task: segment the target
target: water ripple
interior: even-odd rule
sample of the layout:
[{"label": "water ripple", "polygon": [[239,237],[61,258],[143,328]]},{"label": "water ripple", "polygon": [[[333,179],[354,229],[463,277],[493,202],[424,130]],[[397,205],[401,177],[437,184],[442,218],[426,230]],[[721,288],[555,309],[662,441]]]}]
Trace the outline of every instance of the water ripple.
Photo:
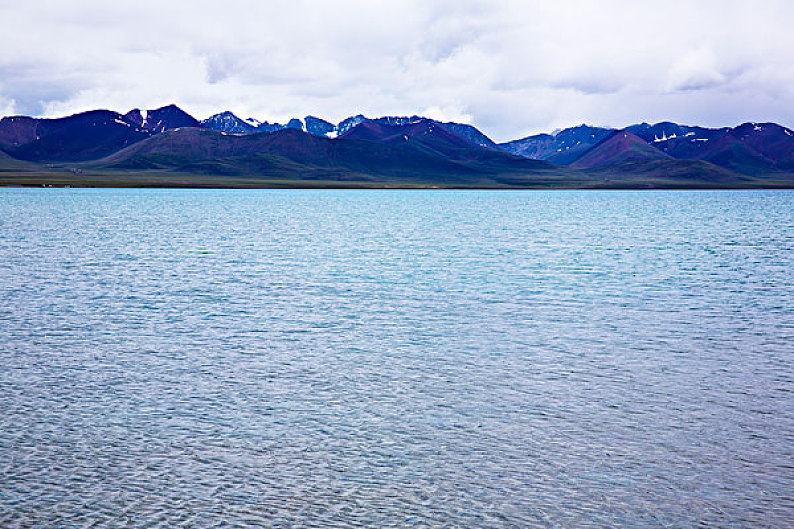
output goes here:
[{"label": "water ripple", "polygon": [[62,190],[0,190],[0,526],[9,528],[170,527],[787,527],[794,523],[794,420],[792,366],[794,347],[794,192],[478,192]]}]

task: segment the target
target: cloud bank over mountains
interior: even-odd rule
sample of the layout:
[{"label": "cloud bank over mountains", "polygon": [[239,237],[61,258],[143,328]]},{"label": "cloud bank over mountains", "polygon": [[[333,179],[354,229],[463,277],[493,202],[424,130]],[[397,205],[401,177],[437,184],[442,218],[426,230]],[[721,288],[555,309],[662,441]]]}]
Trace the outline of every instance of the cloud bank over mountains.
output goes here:
[{"label": "cloud bank over mountains", "polygon": [[0,0],[3,16],[0,26],[0,115],[60,116],[100,107],[124,111],[132,107],[152,108],[174,102],[199,118],[227,109],[242,117],[283,122],[294,116],[316,115],[335,122],[359,111],[369,116],[422,114],[437,120],[473,123],[498,141],[586,122],[615,128],[636,122],[668,120],[712,126],[732,125],[745,121],[772,121],[794,126],[794,33],[790,32],[794,3],[783,1],[672,1],[651,4],[625,1],[580,1],[558,5],[548,2],[463,0],[431,2],[409,1],[265,2],[241,0],[224,4],[216,1],[111,3],[94,0],[74,2]]}]

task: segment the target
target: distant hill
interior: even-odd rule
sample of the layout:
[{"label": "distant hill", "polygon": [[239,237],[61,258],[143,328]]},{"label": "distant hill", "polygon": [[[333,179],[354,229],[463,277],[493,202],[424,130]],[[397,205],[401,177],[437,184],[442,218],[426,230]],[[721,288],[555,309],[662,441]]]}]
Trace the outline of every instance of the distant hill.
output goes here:
[{"label": "distant hill", "polygon": [[423,151],[450,157],[454,159],[470,156],[474,153],[480,154],[482,150],[480,146],[451,132],[445,127],[433,121],[421,118],[404,124],[384,124],[378,121],[364,121],[338,138],[343,139],[350,139],[372,141],[391,144],[409,144]]},{"label": "distant hill", "polygon": [[34,170],[38,167],[35,164],[14,158],[1,150],[0,152],[0,173],[11,171],[15,171],[21,169]]},{"label": "distant hill", "polygon": [[764,156],[731,134],[725,134],[705,144],[701,151],[696,154],[693,159],[705,160],[725,168],[747,175],[758,175],[777,171],[775,161]]},{"label": "distant hill", "polygon": [[152,133],[157,133],[176,128],[183,127],[200,127],[201,125],[197,120],[175,105],[171,104],[154,110],[144,111],[134,109],[126,114],[124,118],[132,122],[138,126]]},{"label": "distant hill", "polygon": [[256,131],[258,122],[254,123],[241,119],[228,110],[221,113],[216,114],[200,122],[202,126],[209,129],[233,133],[252,133]]},{"label": "distant hill", "polygon": [[19,159],[31,161],[78,161],[94,159],[107,155],[150,136],[151,132],[141,128],[118,113],[106,110],[95,110],[57,119],[41,119],[25,120],[20,123],[19,118],[5,118],[0,121],[0,138],[13,140],[1,146],[6,152]]},{"label": "distant hill", "polygon": [[201,122],[204,127],[224,132],[237,133],[272,132],[289,128],[305,131],[316,136],[332,138],[343,135],[359,124],[365,122],[372,122],[384,125],[405,125],[422,121],[430,121],[443,126],[452,133],[480,146],[492,148],[497,148],[497,144],[476,128],[470,125],[452,122],[442,122],[418,116],[387,116],[376,118],[368,118],[360,114],[347,118],[336,125],[315,116],[307,116],[302,120],[293,118],[286,124],[242,120],[229,111],[213,115]]},{"label": "distant hill", "polygon": [[[786,180],[776,181],[760,181],[753,177],[739,174],[707,162],[695,160],[681,160],[670,158],[661,159],[632,161],[585,170],[591,175],[600,179],[603,187],[624,188],[704,188],[727,187],[731,188],[754,187],[762,187],[784,185]],[[789,176],[790,185],[794,183]]]},{"label": "distant hill", "polygon": [[478,145],[483,147],[494,148],[498,148],[497,144],[478,129],[471,125],[452,122],[437,122],[442,126],[453,133]]},{"label": "distant hill", "polygon": [[637,130],[638,135],[656,147],[676,158],[704,160],[744,174],[753,175],[794,170],[794,134],[791,130],[774,123],[745,123],[733,128],[728,127],[715,129],[680,125],[666,122],[653,125],[644,124],[627,128],[627,130]]},{"label": "distant hill", "polygon": [[508,152],[533,159],[545,160],[560,165],[567,165],[579,158],[582,154],[599,143],[611,133],[613,129],[593,127],[584,124],[579,126],[565,129],[555,134],[540,134],[500,144],[499,147]]},{"label": "distant hill", "polygon": [[455,135],[481,147],[498,148],[497,144],[476,128],[470,125],[452,122],[443,122],[418,116],[405,117],[391,116],[371,119],[363,118],[360,122],[368,121],[385,125],[410,125],[420,123],[431,122],[436,125],[441,127]]},{"label": "distant hill", "polygon": [[672,160],[671,156],[651,146],[636,135],[624,130],[611,132],[606,138],[586,152],[570,165],[579,168],[600,168],[629,163],[643,162],[657,160]]},{"label": "distant hill", "polygon": [[[711,128],[683,125],[671,122],[661,122],[654,124],[643,123],[629,126],[624,129],[658,151],[680,160],[701,160],[746,175],[755,176],[794,173],[794,131],[774,123],[745,123],[736,127]],[[580,162],[584,155],[594,148],[616,130],[581,125],[560,131],[554,134],[541,134],[500,144],[499,147],[508,152],[534,159],[546,160],[557,164],[581,167],[596,156],[592,155]],[[654,156],[651,151],[644,151],[650,156]]]},{"label": "distant hill", "polygon": [[710,142],[726,133],[730,128],[715,129],[687,126],[669,122],[663,122],[652,125],[645,123],[630,126],[625,129],[635,134],[651,145],[677,159],[701,159]]},{"label": "distant hill", "polygon": [[48,162],[82,161],[100,158],[165,130],[185,126],[201,126],[196,120],[174,105],[142,113],[136,109],[124,115],[108,110],[95,110],[55,119],[40,119],[16,116],[0,119],[0,148],[15,158],[31,161]]},{"label": "distant hill", "polygon": [[170,131],[147,139],[96,162],[92,166],[120,170],[166,170],[207,174],[338,180],[391,181],[433,183],[494,185],[503,181],[555,173],[556,168],[548,163],[523,159],[477,146],[429,123],[418,126],[390,126],[364,122],[347,133],[345,138],[333,140],[290,129],[269,133],[239,135],[207,130],[186,128]]},{"label": "distant hill", "polygon": [[704,153],[703,159],[717,163],[746,174],[763,174],[771,168],[780,171],[794,171],[794,134],[792,130],[773,123],[745,123],[730,130]]}]

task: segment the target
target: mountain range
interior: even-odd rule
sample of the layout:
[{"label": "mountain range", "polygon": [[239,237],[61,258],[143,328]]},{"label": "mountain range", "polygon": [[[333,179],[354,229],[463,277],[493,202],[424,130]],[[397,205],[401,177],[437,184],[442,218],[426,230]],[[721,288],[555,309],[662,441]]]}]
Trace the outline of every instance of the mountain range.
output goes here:
[{"label": "mountain range", "polygon": [[[334,124],[314,116],[307,116],[302,120],[295,117],[285,124],[262,122],[252,118],[244,120],[238,117],[231,112],[226,111],[207,118],[201,122],[205,128],[232,133],[272,132],[289,128],[303,131],[316,136],[334,138],[344,134],[354,127],[364,122],[373,122],[387,125],[400,126],[429,120],[419,116],[404,117],[398,116],[388,116],[376,118],[368,118],[360,114],[345,119],[338,124]],[[451,122],[441,122],[430,120],[448,129],[455,134],[481,146],[490,147],[497,146],[491,139],[474,127],[470,125]]]},{"label": "mountain range", "polygon": [[173,104],[151,111],[135,109],[124,114],[108,110],[94,110],[56,119],[13,116],[0,119],[0,185],[72,185],[266,187],[274,186],[527,187],[641,188],[652,187],[794,187],[794,132],[776,123],[746,123],[735,127],[709,128],[667,122],[632,125],[621,130],[582,125],[546,134],[539,134],[499,144],[471,125],[412,116],[366,117],[358,114],[335,124],[314,116],[290,119],[286,124],[240,118],[228,110],[199,121]]}]

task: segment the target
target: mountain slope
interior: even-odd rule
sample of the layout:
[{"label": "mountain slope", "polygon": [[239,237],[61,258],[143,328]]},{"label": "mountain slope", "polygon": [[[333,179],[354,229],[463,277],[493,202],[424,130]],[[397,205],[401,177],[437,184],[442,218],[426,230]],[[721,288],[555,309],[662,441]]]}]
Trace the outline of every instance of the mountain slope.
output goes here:
[{"label": "mountain slope", "polygon": [[252,133],[257,129],[254,125],[241,119],[229,111],[224,111],[201,121],[202,126],[209,129],[232,133]]},{"label": "mountain slope", "polygon": [[707,161],[728,169],[749,175],[758,175],[771,173],[777,171],[775,161],[765,157],[731,134],[726,134],[709,142],[702,149],[694,158]]},{"label": "mountain slope", "polygon": [[146,119],[143,125],[146,129],[154,133],[163,132],[167,130],[183,127],[200,127],[201,125],[199,121],[175,105],[171,104],[154,110],[147,111]]},{"label": "mountain slope", "polygon": [[[341,122],[344,123],[352,123],[359,119],[358,123],[368,122],[372,122],[384,125],[397,126],[409,125],[427,122],[440,126],[451,133],[472,143],[481,147],[498,148],[498,145],[475,127],[471,125],[452,122],[444,122],[419,116],[412,116],[408,117],[400,116],[386,116],[378,118],[366,118],[360,115]],[[341,123],[338,128],[342,128]],[[344,134],[344,131],[338,134]]]},{"label": "mountain slope", "polygon": [[601,179],[604,187],[627,188],[717,188],[721,187],[736,188],[764,186],[762,182],[755,178],[740,174],[704,161],[694,160],[681,160],[670,158],[665,159],[643,160],[596,168],[586,169],[588,173]]},{"label": "mountain slope", "polygon": [[702,127],[681,125],[668,122],[663,122],[652,125],[645,123],[628,127],[627,130],[636,134],[650,144],[678,159],[691,159],[707,161],[744,174],[753,175],[790,171],[794,170],[794,132],[787,128],[773,123],[745,123],[733,128],[726,127],[713,129]]},{"label": "mountain slope", "polygon": [[565,129],[553,135],[549,134],[542,134],[526,137],[521,139],[499,144],[500,148],[513,154],[533,159],[545,160],[560,165],[568,165],[578,158],[584,153],[599,143],[615,130],[584,125]]},{"label": "mountain slope", "polygon": [[336,136],[336,126],[320,118],[313,116],[306,116],[304,120],[306,132],[307,132],[316,136],[325,137],[332,137]]},{"label": "mountain slope", "polygon": [[359,124],[365,122],[372,122],[384,125],[406,125],[423,121],[432,121],[456,135],[482,147],[498,148],[494,142],[475,127],[470,125],[452,122],[442,122],[417,116],[406,117],[402,116],[385,116],[377,118],[367,118],[361,114],[347,118],[336,125],[315,116],[306,116],[302,121],[294,117],[286,124],[263,122],[259,123],[255,126],[240,119],[230,112],[226,111],[202,121],[202,125],[213,130],[236,133],[273,132],[289,128],[305,131],[316,136],[332,138],[343,135]]},{"label": "mountain slope", "polygon": [[338,136],[343,135],[354,127],[363,122],[369,120],[364,115],[360,114],[346,118],[338,123],[336,127],[336,132]]},{"label": "mountain slope", "polygon": [[151,133],[126,120],[118,113],[105,110],[96,110],[56,119],[37,119],[32,126],[35,132],[33,136],[27,133],[16,136],[26,141],[4,147],[8,153],[17,158],[30,161],[79,161],[100,158],[152,135]]},{"label": "mountain slope", "polygon": [[745,123],[730,130],[726,135],[733,138],[764,158],[773,162],[776,169],[784,171],[794,171],[794,131],[774,123]]},{"label": "mountain slope", "polygon": [[571,167],[596,169],[611,166],[616,166],[621,164],[673,159],[672,157],[649,145],[639,137],[627,131],[615,131],[600,143],[586,152],[582,156],[572,163]]},{"label": "mountain slope", "polygon": [[640,137],[651,145],[668,154],[678,159],[706,159],[707,153],[714,144],[728,132],[731,128],[711,129],[702,127],[682,125],[670,122],[661,122],[652,125],[647,123],[630,126],[625,129]]},{"label": "mountain slope", "polygon": [[56,119],[42,119],[22,117],[3,118],[0,122],[0,148],[18,159],[43,162],[75,162],[101,158],[153,135],[172,128],[201,126],[196,120],[173,104],[153,111],[143,112],[136,109],[125,114],[107,110],[94,110]]},{"label": "mountain slope", "polygon": [[[406,132],[402,126],[388,135],[384,125],[367,123],[361,130],[354,129],[348,138],[328,139],[289,129],[275,132],[244,135],[232,135],[214,131],[188,128],[170,131],[147,139],[97,162],[92,166],[112,169],[161,170],[227,175],[242,175],[283,178],[421,182],[494,185],[501,182],[531,179],[536,176],[560,178],[560,171],[550,164],[519,158],[503,153],[480,148],[446,131],[433,131],[427,139],[418,128],[412,139],[406,140],[398,132]],[[446,149],[457,152],[459,156],[455,159],[439,152]],[[482,151],[486,154],[479,158],[463,151]],[[372,135],[372,128],[376,128],[377,135]]]},{"label": "mountain slope", "polygon": [[[505,174],[516,171],[520,174],[529,170],[531,172],[540,168],[552,168],[556,166],[535,160],[530,160],[495,149],[478,145],[453,133],[443,124],[423,118],[416,118],[403,124],[387,125],[377,121],[364,121],[338,138],[342,140],[357,140],[374,143],[406,146],[417,152],[458,162],[467,166],[476,166],[480,172],[497,174]],[[557,169],[558,173],[564,174],[564,170]]]},{"label": "mountain slope", "polygon": [[12,116],[0,118],[0,148],[14,148],[36,140],[37,138],[37,129],[40,120],[25,116]]},{"label": "mountain slope", "polygon": [[0,173],[21,170],[32,170],[37,168],[36,164],[17,159],[0,150]]},{"label": "mountain slope", "polygon": [[175,105],[171,104],[157,109],[145,111],[141,111],[137,109],[133,109],[124,116],[125,120],[132,122],[141,128],[154,134],[181,127],[200,127],[201,123],[184,111]]},{"label": "mountain slope", "polygon": [[436,122],[454,134],[482,147],[486,147],[494,149],[498,149],[497,144],[477,128],[471,125],[452,122]]},{"label": "mountain slope", "polygon": [[417,120],[401,124],[390,125],[375,121],[364,121],[338,138],[343,139],[351,139],[371,141],[392,144],[411,143],[425,150],[448,156],[459,157],[464,151],[482,151],[479,146],[451,132],[447,129],[433,121],[419,118]]}]

